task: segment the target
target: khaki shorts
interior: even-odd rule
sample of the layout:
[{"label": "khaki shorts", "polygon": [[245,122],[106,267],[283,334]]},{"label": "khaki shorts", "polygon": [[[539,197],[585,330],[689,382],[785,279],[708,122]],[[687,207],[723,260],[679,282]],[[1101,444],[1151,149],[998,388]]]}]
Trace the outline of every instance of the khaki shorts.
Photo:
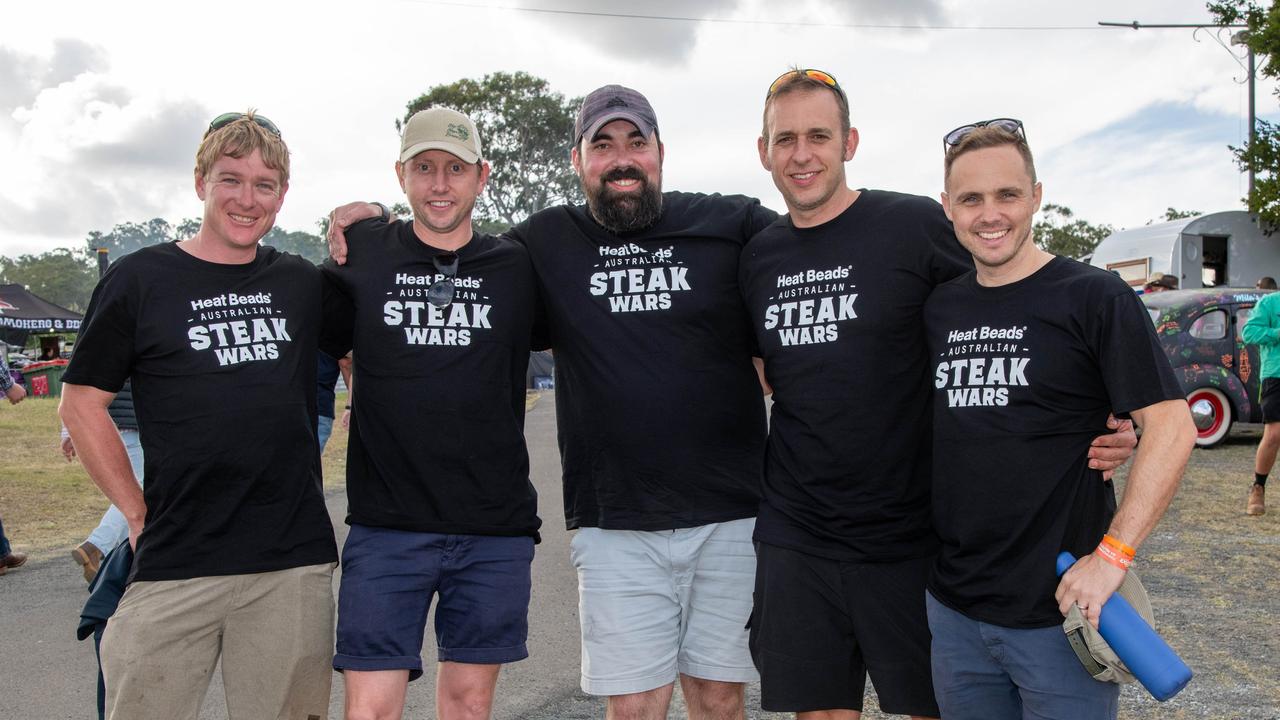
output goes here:
[{"label": "khaki shorts", "polygon": [[584,692],[595,695],[618,695],[647,691],[672,683],[681,674],[701,679],[725,682],[749,682],[758,679],[747,645],[747,623],[752,607],[751,597],[756,561],[752,539],[754,517],[722,523],[666,531],[634,531],[581,528],[571,541],[571,557],[579,578],[582,666],[581,685]]},{"label": "khaki shorts", "polygon": [[132,582],[102,635],[101,656],[106,685],[106,717],[112,720],[163,718],[167,720],[196,720],[215,666],[221,656],[229,720],[317,720],[328,717],[334,618],[332,581],[333,563],[270,572],[172,581]]}]

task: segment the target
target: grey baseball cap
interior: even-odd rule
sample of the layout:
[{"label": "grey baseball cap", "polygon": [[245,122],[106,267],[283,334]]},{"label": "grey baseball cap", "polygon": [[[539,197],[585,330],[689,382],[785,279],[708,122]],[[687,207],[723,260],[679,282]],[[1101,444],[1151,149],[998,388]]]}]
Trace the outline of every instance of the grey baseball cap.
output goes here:
[{"label": "grey baseball cap", "polygon": [[574,132],[574,145],[579,144],[584,137],[593,138],[602,126],[616,120],[625,120],[635,125],[646,137],[657,131],[656,115],[648,100],[638,91],[619,85],[606,85],[591,92],[584,100],[577,114]]},{"label": "grey baseball cap", "polygon": [[482,158],[480,137],[473,122],[466,115],[451,108],[443,107],[433,107],[415,113],[403,128],[400,161],[406,162],[419,153],[433,149],[443,150],[472,165]]}]

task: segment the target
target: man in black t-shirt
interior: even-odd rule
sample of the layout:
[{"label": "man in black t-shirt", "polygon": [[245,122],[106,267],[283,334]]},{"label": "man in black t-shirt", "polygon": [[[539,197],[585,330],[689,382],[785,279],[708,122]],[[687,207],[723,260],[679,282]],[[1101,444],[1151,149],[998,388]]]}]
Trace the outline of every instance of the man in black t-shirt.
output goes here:
[{"label": "man in black t-shirt", "polygon": [[[664,719],[676,679],[680,680],[691,717],[741,717],[745,683],[757,677],[745,643],[755,562],[750,539],[758,502],[765,425],[764,404],[751,358],[753,344],[737,286],[737,260],[745,241],[777,217],[750,198],[661,191],[662,146],[653,109],[639,92],[611,84],[589,94],[577,117],[571,159],[588,198],[587,206],[549,208],[533,215],[509,233],[528,249],[546,307],[550,340],[556,352],[556,403],[567,526],[576,530],[571,556],[579,572],[582,630],[582,687],[589,693],[608,696],[610,716]],[[372,208],[361,205],[337,209],[331,228],[331,254],[340,260],[347,252],[337,233],[354,219],[372,216]]]},{"label": "man in black t-shirt", "polygon": [[[101,652],[108,718],[196,718],[215,664],[221,659],[230,718],[327,717],[331,677],[328,665],[333,627],[332,571],[337,558],[332,529],[322,495],[315,423],[316,362],[322,282],[319,270],[304,259],[257,244],[273,225],[288,186],[288,152],[274,123],[252,113],[227,113],[213,120],[196,154],[195,189],[205,206],[201,227],[191,239],[141,249],[115,262],[94,290],[74,356],[64,376],[60,414],[89,475],[126,518],[135,555],[129,585],[103,636]],[[138,486],[107,406],[129,379],[145,458],[145,491]]]},{"label": "man in black t-shirt", "polygon": [[[932,717],[939,715],[931,683],[924,595],[937,544],[929,514],[930,422],[922,309],[933,288],[972,267],[938,204],[918,196],[848,187],[843,166],[857,150],[859,136],[850,125],[847,96],[831,76],[819,70],[793,70],[779,77],[768,91],[759,154],[791,212],[751,240],[741,257],[740,282],[774,400],[765,463],[763,497],[756,525],[758,564],[750,646],[762,679],[764,709],[796,712],[799,717],[856,717],[861,710],[866,676],[870,673],[882,711]],[[1122,450],[1098,461],[1117,466],[1129,452]]]},{"label": "man in black t-shirt", "polygon": [[[1115,718],[1119,685],[1095,681],[1073,653],[1060,625],[1073,604],[1096,628],[1102,606],[1122,582],[1134,555],[1173,497],[1197,435],[1186,402],[1143,307],[1131,287],[1112,274],[1043,251],[1032,241],[1032,220],[1042,193],[1020,121],[1002,119],[964,126],[948,134],[943,206],[977,269],[939,287],[926,304],[925,316],[933,381],[934,454],[933,487],[933,517],[942,545],[929,587],[928,609],[935,687],[944,718],[953,719],[1045,717],[1066,720]],[[1110,412],[1130,414],[1144,431],[1118,511],[1112,487],[1086,464],[1086,449]],[[1081,558],[1059,581],[1055,573],[1056,557],[1064,551]]]},{"label": "man in black t-shirt", "polygon": [[354,349],[354,385],[347,468],[350,531],[344,547],[334,668],[344,673],[347,712],[353,717],[401,717],[408,682],[422,675],[423,628],[434,596],[438,653],[437,718],[488,717],[501,665],[527,658],[527,615],[531,585],[530,569],[540,525],[524,439],[525,375],[538,300],[527,249],[509,239],[473,231],[472,209],[490,174],[476,129],[470,118],[452,109],[437,107],[415,113],[405,125],[396,170],[414,217],[412,222],[366,222],[350,228],[352,244],[349,264],[325,263],[323,271],[330,288],[323,348],[337,358]]}]

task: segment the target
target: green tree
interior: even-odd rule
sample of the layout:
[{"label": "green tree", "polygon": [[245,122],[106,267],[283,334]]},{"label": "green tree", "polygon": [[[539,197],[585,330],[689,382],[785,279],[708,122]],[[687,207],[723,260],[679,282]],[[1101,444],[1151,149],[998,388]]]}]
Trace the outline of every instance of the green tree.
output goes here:
[{"label": "green tree", "polygon": [[1170,207],[1166,209],[1162,222],[1165,222],[1183,219],[1193,218],[1203,214],[1203,213],[1197,210],[1180,210]]},{"label": "green tree", "polygon": [[[141,223],[127,222],[118,224],[109,232],[91,231],[86,241],[86,248],[89,253],[95,253],[98,248],[106,248],[111,261],[146,246],[170,241],[176,238],[175,229],[163,218],[154,218]],[[186,221],[178,227],[186,227]]]},{"label": "green tree", "polygon": [[300,255],[316,265],[322,262],[328,257],[326,242],[323,237],[301,231],[288,232],[277,226],[272,228],[261,240],[260,244],[273,247],[281,251]]},{"label": "green tree", "polygon": [[65,248],[57,248],[38,255],[28,254],[12,259],[0,255],[0,284],[18,283],[26,286],[29,291],[49,301],[75,311],[82,312],[86,309],[97,279],[97,272],[84,251]]},{"label": "green tree", "polygon": [[[1239,147],[1229,147],[1242,171],[1252,170],[1255,174],[1254,189],[1245,200],[1250,213],[1256,213],[1265,226],[1280,227],[1280,126],[1258,119],[1255,124],[1255,139]],[[1280,7],[1251,0],[1225,0],[1218,2],[1209,2],[1207,8],[1216,21],[1221,25],[1244,24],[1248,28],[1243,34],[1243,40],[1261,62],[1258,72],[1265,78],[1280,79],[1280,66],[1270,61],[1280,50]],[[1274,93],[1280,97],[1280,87]]]},{"label": "green tree", "polygon": [[439,105],[448,106],[466,114],[476,123],[481,137],[483,154],[493,167],[485,192],[478,199],[473,217],[479,229],[501,230],[546,207],[565,203],[576,204],[584,201],[580,186],[568,160],[575,115],[581,98],[566,99],[561,93],[552,91],[547,81],[524,72],[499,72],[484,76],[482,80],[462,79],[450,84],[435,86],[408,104],[404,118],[396,121],[397,131],[415,112]]},{"label": "green tree", "polygon": [[1033,224],[1033,235],[1038,246],[1048,252],[1074,258],[1079,258],[1092,252],[1101,241],[1115,231],[1110,225],[1097,225],[1076,217],[1070,209],[1064,206],[1048,203],[1041,207],[1042,217]]}]

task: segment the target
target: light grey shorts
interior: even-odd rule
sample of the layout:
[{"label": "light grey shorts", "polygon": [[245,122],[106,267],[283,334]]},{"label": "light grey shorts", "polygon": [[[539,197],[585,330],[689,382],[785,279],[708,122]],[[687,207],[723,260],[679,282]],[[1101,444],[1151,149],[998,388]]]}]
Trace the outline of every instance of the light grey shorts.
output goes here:
[{"label": "light grey shorts", "polygon": [[746,627],[750,614],[756,561],[752,539],[754,517],[728,522],[675,530],[635,531],[581,528],[571,541],[571,559],[578,572],[582,652],[581,689],[592,695],[621,695],[651,690],[676,681],[678,674],[722,682],[750,682],[758,679],[748,648]]}]

